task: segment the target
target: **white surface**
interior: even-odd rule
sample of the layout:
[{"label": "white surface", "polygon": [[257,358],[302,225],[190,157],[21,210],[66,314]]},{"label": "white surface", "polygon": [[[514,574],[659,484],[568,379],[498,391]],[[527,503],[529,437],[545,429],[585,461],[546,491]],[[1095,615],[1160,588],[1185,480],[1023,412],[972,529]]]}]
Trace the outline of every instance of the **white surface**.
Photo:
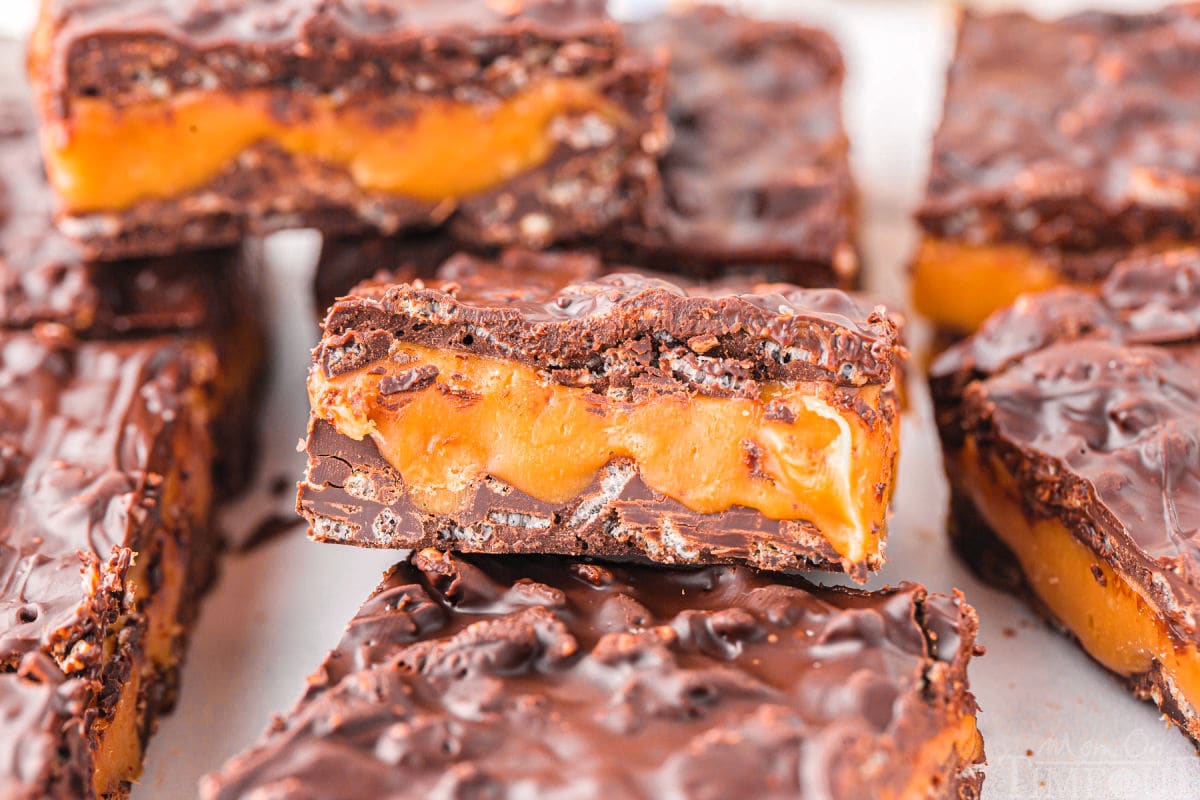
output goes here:
[{"label": "white surface", "polygon": [[[1151,706],[1136,702],[1070,644],[1047,630],[1016,601],[981,585],[948,553],[943,533],[946,493],[923,387],[918,387],[905,426],[900,485],[890,536],[888,566],[875,584],[912,578],[942,592],[959,586],[979,611],[988,655],[974,663],[971,682],[983,709],[981,719],[989,760],[984,797],[988,800],[1200,799],[1200,760],[1178,732],[1166,729]],[[299,530],[247,555],[229,557],[195,631],[179,708],[152,742],[145,776],[134,800],[194,797],[197,778],[255,741],[273,714],[286,711],[343,626],[392,560],[390,554],[308,543]],[[902,267],[915,240],[908,216],[919,193],[928,156],[928,138],[939,112],[942,75],[951,39],[951,6],[927,0],[779,0],[741,5],[819,22],[839,36],[850,68],[845,106],[865,219],[863,239],[872,284],[893,298],[903,298]],[[273,240],[275,288],[266,310],[274,325],[277,349],[265,440],[264,484],[277,476],[298,479],[305,463],[294,447],[307,419],[303,377],[314,332],[307,282],[315,238],[300,232]],[[253,528],[272,502],[289,514],[292,496],[270,500],[263,492],[225,516],[232,529]],[[18,25],[34,2],[5,2],[0,27]],[[1079,2],[1024,3],[1048,14],[1081,7]],[[1154,4],[1124,2],[1093,4],[1134,9]],[[623,9],[639,6],[638,0],[622,0]]]}]

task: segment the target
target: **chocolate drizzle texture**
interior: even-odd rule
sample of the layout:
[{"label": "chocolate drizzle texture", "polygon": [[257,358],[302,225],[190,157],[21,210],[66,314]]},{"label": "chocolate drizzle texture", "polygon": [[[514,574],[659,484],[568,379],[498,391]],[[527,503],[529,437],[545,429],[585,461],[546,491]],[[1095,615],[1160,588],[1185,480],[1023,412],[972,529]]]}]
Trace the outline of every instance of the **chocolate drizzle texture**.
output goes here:
[{"label": "chocolate drizzle texture", "polygon": [[[907,787],[920,746],[977,709],[965,677],[977,624],[973,610],[960,598],[940,597],[910,583],[874,594],[842,589],[819,589],[801,580],[724,567],[674,571],[546,557],[469,557],[425,551],[394,568],[352,621],[292,712],[278,721],[259,744],[204,781],[202,795],[208,800],[255,796],[364,798],[474,795],[650,798],[727,796],[861,798]],[[947,746],[947,760],[932,765],[928,797],[976,797],[982,777],[968,755],[955,756]]]},{"label": "chocolate drizzle texture", "polygon": [[650,210],[601,245],[616,251],[612,257],[652,268],[705,274],[748,266],[800,285],[854,287],[858,274],[854,232],[855,195],[840,108],[845,66],[836,43],[827,33],[790,22],[751,19],[713,5],[682,9],[625,27],[630,41],[645,49],[664,48],[670,53],[667,113],[672,126],[672,143],[660,159],[661,191],[652,194]]}]

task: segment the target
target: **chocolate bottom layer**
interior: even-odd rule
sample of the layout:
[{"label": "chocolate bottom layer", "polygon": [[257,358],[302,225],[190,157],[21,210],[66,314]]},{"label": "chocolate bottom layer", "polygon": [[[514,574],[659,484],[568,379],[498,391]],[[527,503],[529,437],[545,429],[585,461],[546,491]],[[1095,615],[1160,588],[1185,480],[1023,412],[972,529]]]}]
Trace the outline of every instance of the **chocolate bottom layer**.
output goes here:
[{"label": "chocolate bottom layer", "polygon": [[648,560],[668,564],[748,564],[775,572],[814,569],[841,571],[865,578],[868,569],[877,569],[879,558],[858,564],[841,557],[813,525],[799,520],[773,520],[751,509],[735,508],[716,514],[699,514],[649,488],[629,459],[613,459],[586,489],[566,504],[550,505],[489,476],[480,483],[469,507],[454,515],[427,514],[413,503],[399,475],[381,455],[372,439],[356,441],[337,432],[327,421],[313,422],[308,441],[310,468],[298,496],[298,509],[310,522],[310,534],[314,540],[395,549],[432,547],[461,552],[492,553],[540,553]]},{"label": "chocolate bottom layer", "polygon": [[[1042,601],[1026,580],[1019,561],[1011,550],[998,536],[969,498],[960,492],[952,490],[949,521],[949,533],[954,550],[982,580],[995,587],[1021,598],[1054,629],[1079,644],[1079,640]],[[1156,661],[1148,672],[1131,675],[1117,673],[1096,662],[1140,700],[1153,702],[1165,716],[1185,733],[1200,752],[1200,716],[1191,713],[1177,702],[1169,678]]]}]

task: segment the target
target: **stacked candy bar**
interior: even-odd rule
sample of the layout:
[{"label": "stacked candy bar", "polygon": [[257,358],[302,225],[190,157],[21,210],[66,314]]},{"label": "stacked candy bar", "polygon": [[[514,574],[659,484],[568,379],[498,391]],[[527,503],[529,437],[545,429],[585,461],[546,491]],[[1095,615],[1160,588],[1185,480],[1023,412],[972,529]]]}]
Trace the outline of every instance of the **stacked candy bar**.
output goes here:
[{"label": "stacked candy bar", "polygon": [[253,419],[262,351],[261,332],[249,311],[254,302],[257,252],[253,246],[110,263],[95,262],[53,227],[53,199],[42,170],[30,98],[23,82],[22,49],[15,41],[0,42],[0,349],[0,563],[4,573],[0,622],[0,748],[7,752],[0,775],[3,796],[23,798],[123,797],[141,769],[141,753],[159,715],[174,704],[181,660],[200,597],[212,580],[218,541],[212,518],[213,498],[240,490],[251,472]]}]

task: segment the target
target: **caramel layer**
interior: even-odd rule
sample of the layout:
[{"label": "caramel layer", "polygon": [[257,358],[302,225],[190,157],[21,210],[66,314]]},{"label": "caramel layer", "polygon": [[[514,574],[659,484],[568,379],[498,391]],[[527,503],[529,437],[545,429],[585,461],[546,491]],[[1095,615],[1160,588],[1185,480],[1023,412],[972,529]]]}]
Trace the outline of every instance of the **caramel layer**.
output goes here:
[{"label": "caramel layer", "polygon": [[[73,98],[69,118],[43,131],[44,152],[49,177],[67,212],[121,211],[144,199],[171,198],[206,185],[255,143],[270,142],[292,153],[345,169],[361,189],[430,202],[455,199],[487,190],[546,161],[555,145],[551,122],[565,113],[592,111],[614,119],[619,111],[587,82],[576,79],[552,79],[533,84],[503,102],[476,105],[442,98],[413,97],[400,107],[393,96],[372,101],[338,104],[329,99],[260,89],[231,94],[193,90],[154,104],[119,107],[95,98]],[[286,120],[273,110],[283,104]]]},{"label": "caramel layer", "polygon": [[161,562],[162,581],[159,590],[145,600],[144,609],[148,625],[146,640],[146,653],[152,665],[161,669],[168,669],[174,666],[177,659],[176,643],[183,632],[179,620],[183,607],[184,594],[187,581],[188,563],[179,554],[179,546],[169,540],[164,546]]},{"label": "caramel layer", "polygon": [[957,484],[969,492],[973,502],[999,538],[1013,551],[1031,588],[1091,656],[1107,668],[1123,676],[1141,675],[1158,663],[1183,699],[1194,708],[1200,708],[1200,652],[1195,644],[1179,645],[1171,636],[1162,617],[1143,596],[1138,586],[1125,578],[1073,536],[1069,529],[1057,519],[1030,519],[1023,510],[1016,491],[1015,481],[1002,464],[982,465],[975,445],[970,439],[956,461]]},{"label": "caramel layer", "polygon": [[913,759],[913,771],[904,789],[898,796],[887,792],[880,800],[925,800],[932,796],[941,796],[947,783],[953,780],[958,770],[964,766],[974,764],[983,756],[983,744],[975,716],[967,714],[953,721],[939,734],[921,747]]},{"label": "caramel layer", "polygon": [[[613,458],[633,459],[646,485],[697,513],[712,514],[740,505],[775,519],[807,520],[818,527],[841,556],[857,560],[878,551],[898,443],[898,419],[873,429],[859,417],[834,406],[831,387],[818,384],[762,385],[759,398],[716,398],[680,393],[659,395],[634,403],[547,381],[531,367],[507,361],[396,342],[389,359],[330,379],[317,367],[310,372],[309,393],[314,411],[351,439],[373,438],[384,458],[398,470],[414,503],[428,513],[453,514],[467,506],[477,481],[490,475],[545,503],[564,504],[576,497]],[[381,394],[380,382],[397,383],[419,366],[436,368],[437,380],[414,391]],[[882,386],[860,388],[859,400],[876,409],[885,401]]]},{"label": "caramel layer", "polygon": [[1065,282],[1056,269],[1027,247],[1013,244],[974,245],[926,237],[920,247],[912,269],[912,293],[914,306],[918,312],[940,326],[966,334],[974,331],[994,312],[1011,304],[1021,294],[1047,289]]},{"label": "caramel layer", "polygon": [[130,676],[120,690],[120,697],[110,717],[100,723],[104,727],[99,731],[94,760],[93,784],[97,796],[104,797],[119,790],[123,784],[133,781],[140,775],[142,767],[142,745],[141,738],[142,716],[139,700],[141,686],[144,657],[139,657],[136,661]]}]

